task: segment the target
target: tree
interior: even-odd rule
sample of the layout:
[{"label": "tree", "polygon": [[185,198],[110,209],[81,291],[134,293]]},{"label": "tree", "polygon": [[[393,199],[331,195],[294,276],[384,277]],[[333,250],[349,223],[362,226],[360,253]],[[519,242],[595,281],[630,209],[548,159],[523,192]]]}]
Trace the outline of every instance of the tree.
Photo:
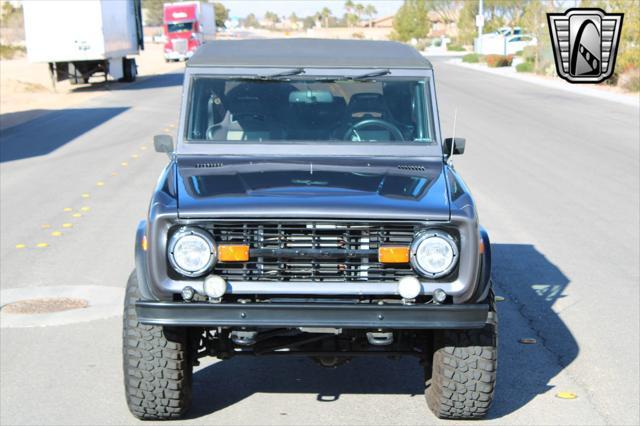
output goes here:
[{"label": "tree", "polygon": [[223,4],[218,2],[214,2],[215,18],[216,26],[220,28],[226,28],[225,22],[229,19],[229,11]]},{"label": "tree", "polygon": [[152,26],[162,25],[163,21],[163,5],[166,0],[142,0],[141,7],[147,12],[144,14],[145,20],[145,25]]},{"label": "tree", "polygon": [[324,7],[318,14],[321,19],[322,19],[324,28],[328,28],[329,24],[329,19],[332,15],[331,11],[328,7]]},{"label": "tree", "polygon": [[428,35],[430,28],[430,22],[428,18],[428,12],[425,0],[405,0],[403,4],[396,14],[393,21],[393,29],[392,38],[401,41],[408,41],[412,39],[420,39],[424,38]]},{"label": "tree", "polygon": [[369,23],[368,21],[368,26],[371,27],[373,26],[373,19],[377,14],[377,10],[374,5],[370,4],[367,4],[364,10],[364,15],[367,16]]},{"label": "tree", "polygon": [[461,0],[432,0],[428,2],[428,9],[436,14],[440,19],[440,20],[446,24],[450,23],[455,22],[458,17],[458,13],[457,12],[462,2]]},{"label": "tree", "polygon": [[280,20],[278,16],[275,12],[267,11],[264,16],[264,19],[269,22],[269,26],[272,28],[275,27],[276,22],[277,23],[281,21]]},{"label": "tree", "polygon": [[246,16],[243,23],[244,27],[259,28],[260,24],[258,20],[255,15],[256,14],[251,13],[250,14]]}]

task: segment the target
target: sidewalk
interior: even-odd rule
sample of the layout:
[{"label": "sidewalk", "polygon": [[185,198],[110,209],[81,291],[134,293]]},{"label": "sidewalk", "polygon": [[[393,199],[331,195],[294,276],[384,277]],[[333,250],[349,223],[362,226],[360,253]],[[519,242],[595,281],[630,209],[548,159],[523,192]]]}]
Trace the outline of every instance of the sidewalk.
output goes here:
[{"label": "sidewalk", "polygon": [[544,77],[529,73],[518,73],[514,67],[510,67],[490,68],[482,64],[473,64],[465,63],[459,58],[455,58],[447,61],[447,63],[483,72],[515,79],[546,87],[552,88],[582,95],[594,97],[635,107],[640,109],[640,94],[626,94],[588,86],[587,85],[571,84],[558,78],[554,79]]}]

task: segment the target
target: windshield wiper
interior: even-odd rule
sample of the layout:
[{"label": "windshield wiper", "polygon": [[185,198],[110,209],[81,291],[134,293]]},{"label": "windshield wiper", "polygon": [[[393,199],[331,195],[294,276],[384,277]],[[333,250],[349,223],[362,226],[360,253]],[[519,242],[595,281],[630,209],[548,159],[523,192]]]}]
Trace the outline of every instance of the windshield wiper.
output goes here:
[{"label": "windshield wiper", "polygon": [[383,70],[379,70],[363,74],[356,76],[348,77],[349,80],[366,80],[372,78],[383,76],[390,74],[392,72],[388,69],[381,69]]},{"label": "windshield wiper", "polygon": [[258,75],[257,78],[261,80],[273,80],[285,77],[293,76],[303,74],[306,72],[303,68],[294,68],[296,69],[287,70],[273,74],[267,75]]},{"label": "windshield wiper", "polygon": [[355,76],[326,77],[315,79],[318,81],[332,82],[333,81],[365,81],[377,77],[385,76],[392,73],[389,69],[381,69],[383,70],[378,70],[363,74]]}]

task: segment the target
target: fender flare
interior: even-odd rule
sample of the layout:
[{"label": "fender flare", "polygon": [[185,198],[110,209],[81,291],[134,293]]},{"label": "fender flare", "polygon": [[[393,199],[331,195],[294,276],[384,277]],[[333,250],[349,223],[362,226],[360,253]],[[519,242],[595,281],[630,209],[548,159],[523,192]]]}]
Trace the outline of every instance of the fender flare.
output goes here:
[{"label": "fender flare", "polygon": [[142,242],[146,240],[146,234],[147,224],[146,220],[141,220],[138,225],[136,233],[135,248],[135,270],[136,272],[140,296],[142,300],[154,301],[159,299],[155,297],[149,285],[149,278],[147,256],[147,252],[145,248],[146,243]]},{"label": "fender flare", "polygon": [[484,250],[481,256],[481,266],[478,284],[475,296],[475,301],[480,302],[484,301],[488,298],[492,288],[491,272],[492,262],[490,238],[485,228],[480,227],[480,235]]}]

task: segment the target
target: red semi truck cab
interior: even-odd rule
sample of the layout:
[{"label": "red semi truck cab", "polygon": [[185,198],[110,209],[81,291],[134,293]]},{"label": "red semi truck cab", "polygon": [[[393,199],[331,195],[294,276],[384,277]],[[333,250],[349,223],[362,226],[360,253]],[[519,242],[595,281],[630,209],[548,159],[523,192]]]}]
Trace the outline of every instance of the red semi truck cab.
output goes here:
[{"label": "red semi truck cab", "polygon": [[166,41],[164,48],[164,56],[166,61],[177,60],[186,60],[191,57],[198,47],[205,43],[214,39],[216,31],[214,5],[210,3],[202,3],[196,1],[194,2],[164,3],[164,11],[163,28]]}]

